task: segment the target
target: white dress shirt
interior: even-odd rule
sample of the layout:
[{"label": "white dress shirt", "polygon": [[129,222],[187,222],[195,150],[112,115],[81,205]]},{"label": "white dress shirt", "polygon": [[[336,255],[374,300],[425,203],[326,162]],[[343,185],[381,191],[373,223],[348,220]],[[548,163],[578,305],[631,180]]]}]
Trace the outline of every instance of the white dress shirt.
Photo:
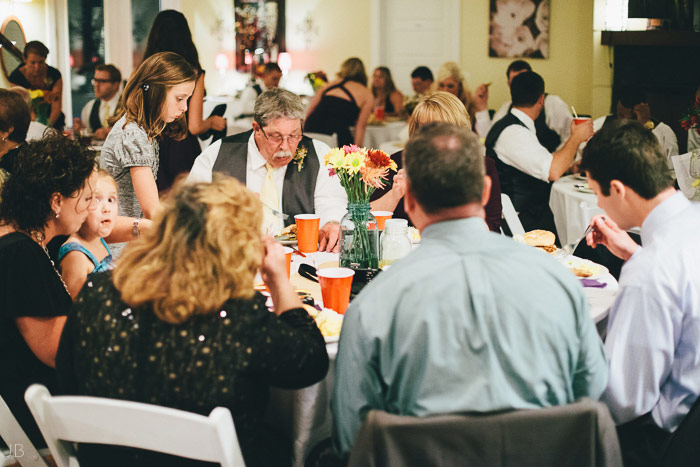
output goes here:
[{"label": "white dress shirt", "polygon": [[[240,105],[240,109],[241,114],[250,115],[254,114],[254,105],[259,93],[254,89],[253,84],[249,84],[243,91],[241,95],[239,101]],[[263,92],[267,91],[268,89],[260,80],[256,80],[256,84],[258,84]]]},{"label": "white dress shirt", "polygon": [[641,226],[642,245],[623,266],[620,278],[620,290],[610,311],[607,337],[605,345],[610,364],[609,384],[601,400],[605,402],[617,424],[628,422],[651,411],[652,417],[658,426],[670,432],[676,429],[700,393],[700,241],[700,204],[688,201],[681,192],[677,192],[652,210]]},{"label": "white dress shirt", "polygon": [[50,133],[57,133],[54,129],[47,126],[37,121],[30,121],[30,124],[28,128],[27,135],[25,139],[27,142],[37,140],[43,139],[48,129]]},{"label": "white dress shirt", "polygon": [[[320,164],[314,194],[315,213],[321,217],[320,226],[329,221],[339,221],[346,212],[347,202],[347,196],[337,176],[330,176],[329,171],[325,168],[323,158],[330,150],[329,145],[313,139],[314,148]],[[248,152],[246,168],[246,186],[252,191],[259,194],[266,175],[265,160],[258,149],[252,133],[248,142]],[[220,139],[207,148],[197,157],[187,178],[187,182],[212,182],[212,170],[218,156],[221,143]],[[284,166],[274,170],[274,176],[277,186],[277,191],[280,197],[279,206],[281,212],[284,178],[288,166]],[[295,164],[291,169],[296,170]]]},{"label": "white dress shirt", "polygon": [[688,130],[688,136],[687,147],[688,151],[692,151],[694,149],[700,149],[700,134],[698,133],[696,128],[691,128],[693,129]]},{"label": "white dress shirt", "polygon": [[501,161],[531,176],[548,183],[550,167],[553,159],[552,154],[538,141],[535,128],[534,121],[525,113],[513,107],[511,113],[527,126],[512,125],[504,129],[494,146],[494,150]]},{"label": "white dress shirt", "polygon": [[[560,136],[561,140],[560,144],[557,149],[561,149],[570,136],[570,125],[573,119],[569,107],[559,96],[547,94],[544,101],[545,121],[548,127],[554,131]],[[511,101],[507,101],[498,110],[491,121],[491,125],[506,116],[511,105]],[[477,116],[477,127],[481,136],[482,130],[488,132],[490,126],[486,130],[485,125],[485,121],[480,121],[478,114]]]},{"label": "white dress shirt", "polygon": [[[109,128],[110,126],[107,120],[110,116],[114,115],[120,99],[120,94],[118,91],[109,101],[102,100],[100,105],[99,116],[102,127]],[[93,132],[97,129],[90,126],[90,116],[94,102],[95,103],[96,99],[92,99],[84,106],[81,112],[81,120],[85,126]]]}]

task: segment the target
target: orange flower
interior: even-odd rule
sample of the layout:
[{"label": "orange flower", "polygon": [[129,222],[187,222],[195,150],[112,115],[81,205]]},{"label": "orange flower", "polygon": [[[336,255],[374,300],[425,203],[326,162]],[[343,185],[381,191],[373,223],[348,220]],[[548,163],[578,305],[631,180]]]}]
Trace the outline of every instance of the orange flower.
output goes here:
[{"label": "orange flower", "polygon": [[390,167],[392,163],[396,165],[388,155],[383,151],[375,149],[369,149],[368,152],[368,157],[371,165],[375,167],[380,167],[384,168],[386,167]]}]

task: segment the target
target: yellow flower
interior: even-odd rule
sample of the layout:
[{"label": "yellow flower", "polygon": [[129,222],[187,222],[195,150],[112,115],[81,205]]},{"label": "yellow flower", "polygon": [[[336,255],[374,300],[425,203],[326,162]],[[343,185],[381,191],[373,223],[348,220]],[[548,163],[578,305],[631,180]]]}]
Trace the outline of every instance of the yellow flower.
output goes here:
[{"label": "yellow flower", "polygon": [[343,167],[345,169],[352,175],[357,173],[364,167],[365,163],[365,155],[361,152],[351,152],[353,153],[346,154]]},{"label": "yellow flower", "polygon": [[29,91],[31,99],[33,100],[34,99],[39,98],[44,96],[44,91],[39,89],[34,89],[36,90],[31,90]]},{"label": "yellow flower", "polygon": [[334,148],[324,156],[324,162],[325,166],[330,166],[331,168],[338,169],[343,167],[344,163],[345,154],[342,148]]}]

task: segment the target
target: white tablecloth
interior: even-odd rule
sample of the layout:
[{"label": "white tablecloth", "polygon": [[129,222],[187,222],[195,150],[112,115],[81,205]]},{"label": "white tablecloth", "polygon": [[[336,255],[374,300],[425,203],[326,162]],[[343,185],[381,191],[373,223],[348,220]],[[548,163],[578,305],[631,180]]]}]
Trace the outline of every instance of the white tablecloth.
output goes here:
[{"label": "white tablecloth", "polygon": [[[271,388],[271,395],[266,418],[268,422],[279,428],[289,439],[293,440],[293,466],[302,467],[305,459],[315,445],[332,435],[332,417],[330,409],[330,402],[333,388],[335,365],[338,343],[328,343],[327,347],[330,363],[328,374],[323,380],[307,388],[296,390],[290,390]],[[589,304],[592,319],[597,323],[607,316],[607,310],[613,302],[619,285],[614,277],[608,273],[596,279],[607,284],[606,288],[583,288]],[[304,258],[294,255],[291,268],[292,280],[296,287],[308,289],[320,302],[320,289],[317,284],[295,275],[301,262],[319,266],[329,262],[338,260],[338,255],[330,253],[313,253]]]},{"label": "white tablecloth", "polygon": [[560,242],[564,245],[574,242],[580,238],[588,226],[583,220],[580,203],[584,202],[590,206],[597,206],[597,199],[595,195],[591,193],[586,193],[579,190],[573,185],[583,185],[587,182],[573,175],[561,178],[552,185],[550,197],[549,205],[553,213],[555,225]]},{"label": "white tablecloth", "polygon": [[408,124],[404,121],[394,121],[392,122],[386,122],[382,125],[367,125],[363,145],[368,148],[372,148],[379,149],[383,143],[399,141],[401,133]]}]

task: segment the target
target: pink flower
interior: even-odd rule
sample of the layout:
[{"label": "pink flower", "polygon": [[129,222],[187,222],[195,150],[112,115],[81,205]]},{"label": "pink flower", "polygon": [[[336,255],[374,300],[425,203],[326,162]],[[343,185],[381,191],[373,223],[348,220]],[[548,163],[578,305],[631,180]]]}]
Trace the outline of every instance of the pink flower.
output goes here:
[{"label": "pink flower", "polygon": [[330,168],[328,169],[329,171],[329,176],[331,177],[336,175],[336,170],[335,172],[334,168]]},{"label": "pink flower", "polygon": [[353,144],[351,145],[345,145],[344,144],[343,149],[347,155],[348,154],[361,151],[360,150],[360,149],[357,145]]}]

